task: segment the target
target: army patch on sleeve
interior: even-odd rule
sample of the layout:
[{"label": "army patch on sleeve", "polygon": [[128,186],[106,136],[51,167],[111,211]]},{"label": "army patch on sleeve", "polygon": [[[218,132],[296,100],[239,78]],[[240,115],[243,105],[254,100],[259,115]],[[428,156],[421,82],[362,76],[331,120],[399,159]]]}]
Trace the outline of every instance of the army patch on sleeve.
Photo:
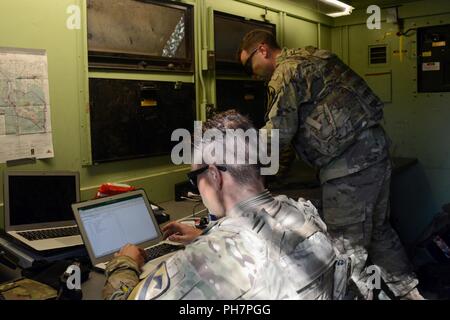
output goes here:
[{"label": "army patch on sleeve", "polygon": [[158,265],[155,269],[143,282],[140,287],[138,293],[137,291],[136,298],[139,300],[147,300],[156,299],[165,293],[169,289],[170,285],[170,280],[167,269],[165,260]]}]

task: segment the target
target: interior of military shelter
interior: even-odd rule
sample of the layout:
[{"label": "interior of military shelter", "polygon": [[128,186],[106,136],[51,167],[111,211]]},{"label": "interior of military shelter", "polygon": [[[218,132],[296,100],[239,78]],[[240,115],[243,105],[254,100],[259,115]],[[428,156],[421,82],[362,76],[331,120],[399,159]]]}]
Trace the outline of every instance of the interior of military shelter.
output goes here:
[{"label": "interior of military shelter", "polygon": [[[246,75],[236,55],[242,36],[254,29],[263,29],[273,33],[282,48],[298,48],[310,46],[332,52],[361,77],[384,104],[382,125],[391,140],[389,150],[393,167],[390,188],[390,222],[397,233],[419,278],[420,290],[427,299],[445,299],[450,298],[450,112],[450,2],[445,0],[258,0],[1,0],[0,7],[0,168],[2,182],[0,188],[0,284],[20,276],[52,284],[56,289],[67,265],[61,262],[85,252],[82,244],[68,251],[60,248],[44,253],[25,246],[8,237],[6,227],[12,224],[10,197],[14,191],[21,196],[45,189],[53,192],[52,199],[64,197],[64,188],[55,184],[51,186],[34,184],[33,177],[57,174],[72,176],[77,191],[71,203],[76,203],[131,190],[143,190],[161,225],[168,221],[209,214],[201,200],[190,192],[186,174],[192,170],[189,164],[172,162],[171,153],[178,141],[172,136],[175,129],[194,130],[194,121],[205,121],[218,112],[234,109],[249,117],[257,129],[263,127],[266,121],[267,83]],[[309,200],[322,213],[322,190],[318,170],[296,156],[287,173],[271,190],[273,194]],[[82,269],[83,278],[82,289],[83,299],[99,299],[98,285],[103,279],[91,280],[95,272]],[[44,262],[51,262],[53,279],[43,281]],[[10,184],[18,173],[28,176],[15,191]],[[37,198],[31,205],[43,203]]]}]

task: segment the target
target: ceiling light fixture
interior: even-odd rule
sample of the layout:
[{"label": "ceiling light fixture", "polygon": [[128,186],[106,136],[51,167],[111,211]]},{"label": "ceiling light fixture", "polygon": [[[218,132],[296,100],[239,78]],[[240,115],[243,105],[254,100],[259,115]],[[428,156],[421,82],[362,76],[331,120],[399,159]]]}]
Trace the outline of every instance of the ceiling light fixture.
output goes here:
[{"label": "ceiling light fixture", "polygon": [[329,13],[325,14],[333,18],[352,14],[353,7],[342,2],[337,0],[319,0],[322,2],[329,5],[332,5],[342,10],[340,11]]}]

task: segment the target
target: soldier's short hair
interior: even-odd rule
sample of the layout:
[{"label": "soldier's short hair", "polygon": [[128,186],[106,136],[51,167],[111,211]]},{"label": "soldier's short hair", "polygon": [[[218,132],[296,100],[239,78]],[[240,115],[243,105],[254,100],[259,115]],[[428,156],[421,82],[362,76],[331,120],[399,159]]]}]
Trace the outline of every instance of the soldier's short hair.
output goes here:
[{"label": "soldier's short hair", "polygon": [[[234,109],[225,111],[216,114],[206,121],[202,128],[204,131],[212,129],[216,129],[220,131],[225,135],[227,129],[232,129],[234,130],[241,129],[245,131],[249,129],[256,130],[251,120]],[[253,185],[258,182],[260,182],[262,178],[260,174],[260,165],[248,163],[249,156],[248,154],[250,149],[257,150],[257,146],[249,146],[249,141],[246,141],[245,151],[246,149],[246,164],[226,164],[224,165],[229,173],[234,179],[238,183],[242,185]]]},{"label": "soldier's short hair", "polygon": [[217,113],[207,120],[203,126],[203,130],[205,131],[209,129],[217,129],[223,132],[227,129],[241,129],[246,130],[251,129],[255,129],[254,125],[249,118],[243,115],[233,108],[229,110]]},{"label": "soldier's short hair", "polygon": [[245,50],[248,52],[254,50],[258,45],[262,43],[266,44],[269,48],[274,49],[282,49],[277,42],[275,36],[270,32],[266,30],[262,29],[254,29],[246,34],[243,38],[237,53],[237,58],[240,63],[240,58],[241,52]]}]

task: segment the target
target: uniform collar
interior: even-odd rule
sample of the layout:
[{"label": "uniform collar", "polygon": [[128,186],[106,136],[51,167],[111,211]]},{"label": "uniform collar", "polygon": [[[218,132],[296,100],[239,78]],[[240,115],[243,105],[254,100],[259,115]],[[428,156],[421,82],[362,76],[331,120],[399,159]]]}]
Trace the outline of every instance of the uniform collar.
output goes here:
[{"label": "uniform collar", "polygon": [[250,210],[254,210],[257,208],[262,207],[275,200],[268,189],[267,191],[267,189],[262,192],[250,198],[240,202],[227,213],[227,216],[240,216],[244,213]]},{"label": "uniform collar", "polygon": [[288,50],[287,48],[283,48],[281,52],[277,57],[275,61],[276,61],[276,67],[286,58],[288,54]]}]

